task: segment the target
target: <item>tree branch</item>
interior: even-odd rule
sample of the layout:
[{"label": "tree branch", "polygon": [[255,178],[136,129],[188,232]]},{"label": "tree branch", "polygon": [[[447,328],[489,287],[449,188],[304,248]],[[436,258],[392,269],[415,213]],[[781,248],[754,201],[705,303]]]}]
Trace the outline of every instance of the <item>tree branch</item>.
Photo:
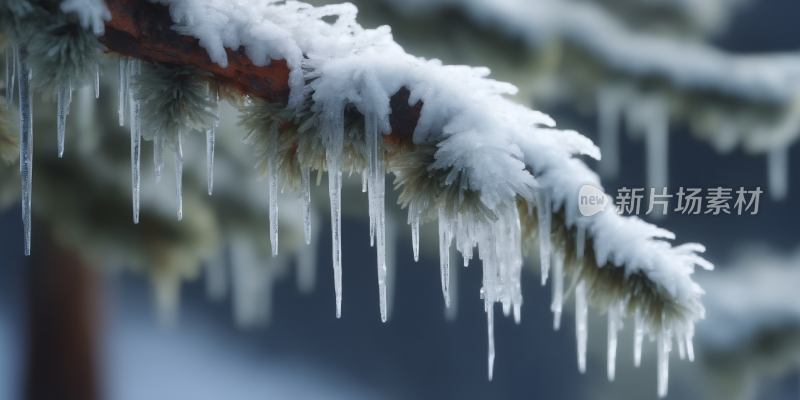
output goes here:
[{"label": "tree branch", "polygon": [[[171,19],[168,7],[143,0],[107,0],[107,4],[113,18],[105,24],[105,34],[97,39],[112,52],[146,61],[166,64],[174,66],[193,65],[212,73],[217,79],[236,87],[244,93],[249,93],[272,103],[287,103],[290,91],[288,80],[290,71],[285,60],[272,60],[268,66],[260,67],[253,65],[241,46],[238,50],[226,49],[229,67],[223,68],[211,60],[206,50],[199,45],[199,40],[193,37],[181,35],[171,28],[175,24]],[[413,106],[407,105],[410,94],[407,88],[401,88],[390,100],[392,111],[390,118],[393,139],[411,139],[419,117],[423,103],[419,101]]]}]

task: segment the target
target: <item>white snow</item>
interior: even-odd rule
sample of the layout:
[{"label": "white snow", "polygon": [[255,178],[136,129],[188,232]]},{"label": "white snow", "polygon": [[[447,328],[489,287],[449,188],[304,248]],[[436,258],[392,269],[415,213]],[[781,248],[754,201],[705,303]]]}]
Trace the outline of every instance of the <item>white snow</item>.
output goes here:
[{"label": "white snow", "polygon": [[592,2],[572,0],[430,0],[420,1],[386,0],[407,12],[426,13],[449,6],[463,9],[471,19],[482,25],[487,25],[501,29],[509,36],[523,38],[530,46],[537,47],[554,38],[562,38],[590,52],[612,69],[638,76],[657,76],[680,88],[712,91],[749,100],[783,103],[795,97],[795,89],[800,82],[799,57],[792,53],[757,56],[731,55],[704,44],[677,37],[636,32],[624,26],[607,11]]}]

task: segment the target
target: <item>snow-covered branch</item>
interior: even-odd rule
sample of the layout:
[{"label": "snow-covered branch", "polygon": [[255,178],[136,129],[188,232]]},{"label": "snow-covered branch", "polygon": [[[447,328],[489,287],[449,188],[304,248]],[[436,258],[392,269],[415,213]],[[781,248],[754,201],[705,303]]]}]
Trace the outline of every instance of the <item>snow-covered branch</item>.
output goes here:
[{"label": "snow-covered branch", "polygon": [[[580,305],[592,305],[607,313],[614,328],[624,316],[637,316],[637,337],[648,331],[659,337],[659,394],[666,395],[668,356],[674,334],[679,346],[690,345],[695,320],[703,318],[702,289],[690,279],[695,267],[712,268],[699,254],[704,248],[697,244],[672,247],[673,234],[637,219],[608,213],[591,220],[576,219],[576,190],[581,183],[600,181],[576,155],[600,158],[599,149],[577,132],[554,130],[552,118],[507,100],[517,89],[512,85],[487,78],[489,69],[447,65],[409,55],[393,40],[388,26],[365,30],[356,21],[357,8],[348,3],[317,8],[304,3],[251,0],[160,0],[166,7],[127,0],[109,2],[112,17],[99,41],[111,52],[119,52],[120,126],[130,117],[134,222],[138,222],[141,139],[154,141],[156,180],[161,176],[164,148],[174,151],[179,220],[182,216],[183,137],[194,130],[206,133],[210,195],[218,100],[227,98],[241,113],[239,124],[248,132],[245,138],[259,156],[259,166],[269,182],[269,223],[273,257],[278,255],[278,189],[297,190],[304,207],[307,241],[309,237],[310,170],[328,171],[337,316],[341,316],[342,283],[345,257],[341,253],[342,173],[361,173],[369,201],[371,240],[377,249],[377,271],[382,321],[387,319],[387,291],[385,174],[394,173],[402,207],[406,207],[416,250],[420,223],[438,219],[441,281],[444,303],[449,306],[450,247],[453,241],[468,264],[477,246],[484,274],[480,296],[484,300],[489,330],[489,379],[494,361],[493,320],[495,302],[519,322],[522,302],[521,279],[523,246],[539,243],[544,284],[552,267],[556,328],[562,311],[565,275],[572,275]],[[76,29],[77,24],[59,12],[42,18],[0,7],[0,14],[18,19],[17,32],[41,29],[56,37],[49,42],[26,41],[23,35],[13,35],[20,93],[23,212],[29,251],[32,164],[31,91],[45,71],[65,72],[53,60],[36,58],[46,47],[58,46],[81,63],[58,82],[60,146],[63,150],[63,135],[73,85],[97,80],[96,38],[83,34],[62,42],[52,23]],[[585,351],[585,312],[581,312],[584,337],[579,333],[579,350]],[[616,340],[609,338],[609,366],[613,365]]]}]

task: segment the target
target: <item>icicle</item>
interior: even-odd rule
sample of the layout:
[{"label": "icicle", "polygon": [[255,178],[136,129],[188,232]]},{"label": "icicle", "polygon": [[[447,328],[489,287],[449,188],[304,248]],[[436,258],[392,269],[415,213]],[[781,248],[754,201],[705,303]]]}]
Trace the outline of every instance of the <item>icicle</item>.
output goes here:
[{"label": "icicle", "polygon": [[64,150],[66,119],[68,112],[68,100],[67,96],[69,89],[64,83],[60,83],[58,89],[58,104],[57,127],[58,153],[58,157],[62,158]]},{"label": "icicle", "polygon": [[685,337],[677,328],[675,333],[677,344],[678,342],[679,357],[681,360],[685,359],[686,355],[685,340],[684,342]]},{"label": "icicle", "polygon": [[603,156],[598,166],[598,172],[605,178],[613,179],[617,177],[619,173],[619,127],[623,104],[623,100],[619,89],[608,87],[601,87],[597,93],[598,128],[599,134],[599,146]]},{"label": "icicle", "polygon": [[324,123],[322,135],[323,139],[327,141],[326,157],[329,179],[329,193],[331,212],[332,246],[332,261],[334,273],[337,318],[341,318],[342,282],[341,237],[341,203],[343,136],[344,138],[343,114],[334,114],[332,118]]},{"label": "icicle", "polygon": [[539,224],[540,250],[541,270],[541,279],[542,285],[546,285],[550,264],[550,255],[551,241],[550,237],[551,231],[551,205],[549,195],[544,191],[537,191],[536,196],[537,213]]},{"label": "icicle", "polygon": [[578,362],[579,370],[582,374],[586,372],[586,357],[588,333],[588,308],[586,298],[586,281],[582,281],[575,288],[576,323],[576,334],[578,354]]},{"label": "icicle", "polygon": [[377,263],[381,318],[386,323],[386,272],[385,249],[385,207],[384,203],[385,181],[385,168],[384,157],[381,143],[382,139],[378,130],[376,116],[368,113],[365,117],[365,130],[368,152],[368,191],[371,226],[371,245],[374,239],[377,243]]},{"label": "icicle", "polygon": [[368,178],[367,174],[368,174],[366,170],[364,172],[363,170],[361,174],[362,182],[362,192],[365,193],[367,192]]},{"label": "icicle", "polygon": [[[449,292],[450,303],[449,307],[444,307],[444,314],[445,320],[451,322],[456,320],[458,312],[459,296],[458,292],[459,284],[458,286],[459,278],[459,268],[457,267],[450,269],[450,281],[454,283],[449,288]],[[458,252],[452,245],[450,248],[450,260],[458,258]]]},{"label": "icicle", "polygon": [[215,135],[215,129],[217,129],[213,126],[208,130],[206,132],[207,156],[207,174],[208,194],[212,196],[213,188],[213,167],[214,157]]},{"label": "icicle", "polygon": [[449,251],[451,242],[450,233],[450,227],[444,208],[440,206],[439,211],[439,242],[440,264],[440,270],[441,284],[446,307],[450,307],[449,288]]},{"label": "icicle", "polygon": [[685,334],[686,345],[686,349],[689,361],[692,362],[694,361],[694,354],[693,345],[692,341],[694,333],[694,326],[690,325],[686,331]]},{"label": "icicle", "polygon": [[139,218],[140,180],[141,134],[139,114],[139,103],[137,100],[134,104],[131,126],[131,161],[133,208],[133,219],[135,224],[138,224]]},{"label": "icicle", "polygon": [[219,95],[215,93],[216,101],[216,115],[217,119],[214,126],[213,126],[208,130],[206,132],[207,156],[207,172],[208,194],[212,196],[213,188],[213,167],[214,157],[215,135],[216,128],[219,123],[219,119],[220,107],[218,102],[219,100]]},{"label": "icicle", "polygon": [[179,131],[178,139],[177,148],[174,155],[176,182],[177,206],[177,217],[178,221],[182,221],[182,173],[183,169],[182,148],[182,139]]},{"label": "icicle", "polygon": [[661,332],[659,332],[657,340],[658,364],[658,396],[662,398],[666,396],[668,387],[668,377],[669,355],[671,348],[671,334],[669,330],[665,328],[662,328]]},{"label": "icicle", "polygon": [[302,183],[302,195],[304,226],[304,233],[306,244],[310,244],[311,229],[310,210],[310,167],[302,168],[302,173],[301,177]]},{"label": "icicle", "polygon": [[409,216],[411,220],[412,240],[413,253],[415,262],[419,262],[419,238],[420,234],[419,229],[419,216],[413,209],[410,205],[409,212]]},{"label": "icicle", "polygon": [[586,228],[582,225],[577,225],[576,251],[576,255],[577,259],[582,259],[584,255],[585,249],[585,240]]},{"label": "icicle", "polygon": [[128,105],[128,76],[129,72],[128,59],[127,57],[120,57],[119,64],[119,107],[118,111],[119,117],[119,125],[124,127],[125,116]]},{"label": "icicle", "polygon": [[[140,179],[141,139],[141,126],[140,101],[133,99],[133,93],[131,93],[130,105],[131,105],[130,125],[131,131],[131,161],[132,185],[133,207],[133,213],[134,223],[137,224],[139,220]],[[131,75],[140,75],[141,60],[131,60]]]},{"label": "icicle", "polygon": [[[663,188],[668,186],[668,117],[666,107],[660,100],[653,99],[649,107],[649,113],[643,121],[647,122],[646,131],[647,183],[647,187],[652,188],[656,188],[658,192]],[[659,213],[650,214],[655,218],[664,215]]]},{"label": "icicle", "polygon": [[564,256],[561,251],[555,251],[553,254],[553,272],[552,295],[551,311],[554,313],[554,330],[558,331],[560,327],[561,316],[563,303],[563,274]]},{"label": "icicle", "polygon": [[644,321],[640,311],[637,307],[634,318],[634,363],[635,367],[639,367],[641,362],[642,346],[643,339],[644,335]]},{"label": "icicle", "polygon": [[[312,246],[307,249],[297,252],[297,286],[300,293],[306,294],[310,293],[314,290],[316,283],[316,274],[317,254],[316,241],[319,231],[318,225],[311,226],[310,216],[307,220],[307,244],[311,242],[311,237],[314,237],[315,246]],[[306,173],[306,182],[308,177],[307,175],[308,169],[303,169]]]},{"label": "icicle", "polygon": [[6,109],[10,109],[13,103],[14,83],[16,78],[15,74],[18,55],[17,54],[18,50],[16,45],[12,46],[9,46],[6,51],[6,73],[5,77],[6,87]]},{"label": "icicle", "polygon": [[622,304],[616,304],[609,307],[607,311],[608,317],[608,343],[607,366],[608,377],[609,381],[614,381],[615,375],[615,367],[617,343],[617,333],[622,327],[622,320],[621,316],[622,308]]},{"label": "icicle", "polygon": [[488,342],[489,347],[488,352],[488,376],[490,382],[492,380],[493,372],[493,367],[495,355],[494,341],[493,322],[493,305],[491,302],[487,302],[487,306],[486,313],[487,311],[488,333]]},{"label": "icicle", "polygon": [[95,99],[99,98],[100,90],[100,67],[99,62],[96,66],[95,77]]},{"label": "icicle", "polygon": [[341,257],[341,172],[338,163],[329,163],[329,187],[331,206],[332,232],[332,239],[333,243],[332,247],[336,300],[336,311],[337,319],[341,317],[342,284]]},{"label": "icicle", "polygon": [[[269,199],[270,203],[269,208],[270,234],[270,239],[273,258],[278,254],[278,176],[274,150],[273,153],[269,158],[268,162],[269,184]],[[271,145],[272,150],[276,148],[276,136],[272,135],[273,139]]]},{"label": "icicle", "polygon": [[22,208],[25,240],[24,238],[25,256],[30,255],[31,237],[31,205],[32,183],[32,143],[33,139],[32,124],[32,93],[30,89],[30,84],[31,74],[27,62],[28,51],[25,45],[20,45],[18,49],[18,66],[17,70],[19,74],[20,133],[20,160],[22,183]]},{"label": "icicle", "polygon": [[777,147],[769,151],[767,156],[768,166],[768,180],[770,197],[775,201],[782,201],[787,197],[789,185],[789,171],[788,146]]},{"label": "icicle", "polygon": [[385,237],[385,259],[386,277],[385,281],[386,301],[386,310],[387,320],[391,319],[395,300],[396,275],[397,265],[396,260],[398,236],[398,229],[397,219],[391,212],[385,215],[386,222]]},{"label": "icicle", "polygon": [[156,133],[153,140],[154,144],[153,146],[154,150],[155,178],[156,185],[160,184],[161,180],[164,163],[163,157],[164,147],[164,138],[162,134]]}]

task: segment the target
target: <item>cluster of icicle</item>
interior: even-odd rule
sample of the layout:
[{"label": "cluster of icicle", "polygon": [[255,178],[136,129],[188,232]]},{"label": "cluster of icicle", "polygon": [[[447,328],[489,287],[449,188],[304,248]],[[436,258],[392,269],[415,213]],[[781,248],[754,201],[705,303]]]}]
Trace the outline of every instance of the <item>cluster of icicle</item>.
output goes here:
[{"label": "cluster of icicle", "polygon": [[[659,344],[659,394],[665,395],[668,357],[674,333],[682,350],[688,344],[690,358],[693,321],[702,318],[701,289],[689,277],[696,265],[711,266],[696,254],[703,246],[674,247],[659,239],[675,236],[637,219],[625,219],[611,212],[588,222],[574,219],[577,206],[572,195],[578,183],[598,179],[574,154],[587,154],[599,159],[599,150],[578,133],[542,128],[553,123],[549,117],[506,100],[503,96],[517,91],[512,85],[488,79],[489,69],[442,65],[438,60],[423,60],[407,54],[392,40],[389,28],[365,29],[355,22],[356,8],[349,4],[316,8],[303,3],[233,0],[222,8],[213,0],[166,0],[179,32],[199,37],[214,61],[226,67],[225,47],[243,46],[255,65],[264,65],[272,58],[285,58],[291,70],[289,106],[263,104],[263,99],[241,99],[242,120],[251,133],[245,140],[256,148],[268,178],[271,255],[278,256],[278,187],[300,189],[303,203],[306,242],[310,241],[310,169],[327,170],[330,197],[336,313],[340,318],[342,293],[341,214],[342,172],[360,172],[369,200],[371,242],[376,245],[381,319],[387,319],[385,173],[395,173],[397,187],[403,187],[400,202],[409,209],[414,255],[418,259],[420,222],[439,218],[440,280],[445,303],[449,308],[450,248],[454,239],[467,265],[476,247],[483,266],[482,297],[487,315],[489,346],[489,376],[491,380],[494,360],[494,303],[501,303],[505,314],[520,322],[522,253],[528,225],[522,225],[518,202],[527,204],[527,218],[537,209],[543,284],[550,273],[551,243],[556,226],[550,220],[562,209],[566,217],[558,229],[577,229],[577,256],[584,256],[585,241],[594,240],[582,270],[569,270],[563,244],[553,251],[553,310],[558,328],[564,295],[564,274],[576,277],[579,356],[581,368],[585,368],[587,303],[609,312],[609,332],[615,337],[623,316],[632,315],[635,304],[644,304],[637,326],[637,344],[646,330],[657,335]],[[182,138],[191,130],[207,131],[209,195],[212,189],[215,110],[219,95],[197,76],[208,74],[193,67],[168,68],[122,57],[119,66],[119,121],[122,126],[130,112],[134,223],[138,218],[141,138],[155,141],[156,180],[160,175],[166,145],[175,153],[179,220],[181,215]],[[24,45],[19,45],[18,62],[22,127],[23,208],[26,216],[26,255],[29,251],[30,187],[30,74]],[[404,87],[410,92],[409,104],[425,103],[412,138],[401,138],[391,145],[383,139],[390,134],[390,97]],[[618,278],[616,291],[602,289],[605,277],[599,270]],[[613,364],[616,339],[609,336],[609,364]],[[645,294],[637,289],[636,282],[651,290]],[[290,134],[297,139],[288,143],[280,141]],[[339,17],[331,24],[322,19],[327,16]],[[224,18],[229,22],[224,27],[216,23]],[[674,309],[663,309],[667,301]]]}]

